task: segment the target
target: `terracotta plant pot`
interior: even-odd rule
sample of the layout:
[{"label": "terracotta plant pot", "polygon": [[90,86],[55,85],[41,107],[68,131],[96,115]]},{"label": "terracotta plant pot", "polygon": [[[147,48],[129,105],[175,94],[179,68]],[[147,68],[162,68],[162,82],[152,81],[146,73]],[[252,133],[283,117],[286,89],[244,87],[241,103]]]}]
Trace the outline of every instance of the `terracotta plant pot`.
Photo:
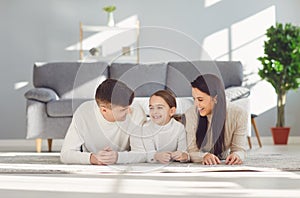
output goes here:
[{"label": "terracotta plant pot", "polygon": [[271,128],[271,130],[273,138],[274,144],[287,144],[288,140],[289,133],[290,131],[290,127],[275,127]]}]

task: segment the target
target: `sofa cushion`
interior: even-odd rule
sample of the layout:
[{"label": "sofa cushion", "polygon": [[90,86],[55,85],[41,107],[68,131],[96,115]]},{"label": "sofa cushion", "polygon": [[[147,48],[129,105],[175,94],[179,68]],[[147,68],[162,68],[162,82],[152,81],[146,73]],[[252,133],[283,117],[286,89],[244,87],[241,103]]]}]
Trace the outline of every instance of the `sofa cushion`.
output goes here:
[{"label": "sofa cushion", "polygon": [[95,91],[99,84],[103,81],[108,78],[108,67],[107,63],[103,62],[91,62],[87,63],[83,62],[54,62],[50,63],[35,63],[34,68],[33,83],[36,88],[51,88],[57,93],[59,97],[64,98],[94,98]]},{"label": "sofa cushion", "polygon": [[25,97],[28,99],[35,100],[42,102],[48,102],[53,100],[57,100],[58,99],[58,95],[51,89],[45,88],[35,88],[30,90],[25,93]]},{"label": "sofa cushion", "polygon": [[240,61],[215,61],[216,64],[219,70],[223,80],[225,88],[226,88],[234,86],[241,86],[243,81],[243,67]]},{"label": "sofa cushion", "polygon": [[51,117],[72,117],[73,115],[73,114],[77,108],[79,106],[84,102],[85,102],[91,99],[63,99],[59,100],[53,101],[48,102],[46,106],[47,114]]},{"label": "sofa cushion", "polygon": [[167,81],[166,85],[168,89],[172,90],[176,95],[176,96],[185,97],[191,96],[191,87],[190,83],[198,77],[199,75],[208,73],[217,75],[223,80],[225,88],[233,86],[240,86],[242,82],[243,78],[243,74],[242,67],[241,63],[236,61],[193,61],[191,62],[169,62],[167,69]]},{"label": "sofa cushion", "polygon": [[151,64],[137,64],[113,63],[110,67],[110,78],[119,80],[123,82],[129,86],[129,87],[135,91],[135,96],[142,97],[146,97],[151,95],[158,90],[165,89],[166,79],[167,66],[165,63]]}]

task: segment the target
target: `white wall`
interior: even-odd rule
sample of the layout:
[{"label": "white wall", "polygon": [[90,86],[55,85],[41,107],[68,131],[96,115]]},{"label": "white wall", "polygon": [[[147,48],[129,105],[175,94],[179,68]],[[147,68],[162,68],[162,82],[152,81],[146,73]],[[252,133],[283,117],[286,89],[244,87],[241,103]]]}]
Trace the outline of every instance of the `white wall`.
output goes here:
[{"label": "white wall", "polygon": [[[114,3],[117,7],[114,20],[118,21],[134,14],[138,14],[142,26],[159,26],[172,28],[188,34],[204,47],[213,59],[224,60],[241,60],[245,66],[245,71],[249,80],[245,84],[253,88],[252,97],[253,111],[260,113],[257,123],[262,135],[269,135],[269,127],[275,123],[275,111],[270,104],[275,101],[272,88],[267,95],[261,83],[257,84],[258,78],[255,74],[259,65],[257,57],[263,53],[263,34],[268,25],[272,24],[276,21],[285,22],[291,22],[300,25],[300,14],[298,10],[300,6],[300,1],[296,0],[285,1],[281,0],[172,0],[153,0],[149,1],[143,0],[117,0],[105,1],[91,0],[87,1],[77,0],[0,0],[0,7],[0,53],[1,67],[0,78],[1,101],[0,106],[0,139],[21,139],[25,137],[25,100],[23,95],[32,85],[32,64],[37,61],[70,61],[78,59],[78,52],[64,51],[66,47],[78,41],[79,35],[79,22],[81,21],[87,24],[106,24],[106,15],[102,10],[102,6]],[[288,96],[287,115],[287,125],[292,126],[292,135],[300,135],[300,123],[295,119],[300,117],[299,105],[300,92],[290,92]],[[29,82],[27,86],[18,89],[14,88],[15,84],[22,81]],[[177,43],[176,36],[168,38]],[[185,46],[184,49],[188,54],[189,46]]]}]

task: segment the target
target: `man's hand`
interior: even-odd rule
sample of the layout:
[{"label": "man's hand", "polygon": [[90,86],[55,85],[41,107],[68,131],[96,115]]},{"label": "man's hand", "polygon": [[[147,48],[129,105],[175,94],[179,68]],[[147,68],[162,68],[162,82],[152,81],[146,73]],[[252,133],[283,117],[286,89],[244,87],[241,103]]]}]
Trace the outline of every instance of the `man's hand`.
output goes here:
[{"label": "man's hand", "polygon": [[187,162],[189,158],[188,153],[183,152],[179,151],[176,151],[171,153],[171,158],[174,160],[182,162]]},{"label": "man's hand", "polygon": [[170,162],[171,158],[171,152],[157,152],[154,156],[154,158],[155,160],[160,162],[161,163],[165,164]]},{"label": "man's hand", "polygon": [[104,165],[100,160],[99,162],[98,156],[95,154],[93,152],[90,156],[90,163],[93,165]]},{"label": "man's hand", "polygon": [[233,153],[232,153],[226,158],[225,163],[228,165],[239,165],[243,163],[239,156],[237,154]]},{"label": "man's hand", "polygon": [[118,157],[118,153],[115,151],[113,151],[110,147],[106,147],[102,150],[101,150],[96,154],[92,154],[91,157],[90,162],[91,160],[91,164],[100,165],[106,165],[115,164],[117,161]]},{"label": "man's hand", "polygon": [[219,164],[221,163],[219,158],[213,154],[209,153],[207,153],[203,158],[202,165],[214,165]]}]

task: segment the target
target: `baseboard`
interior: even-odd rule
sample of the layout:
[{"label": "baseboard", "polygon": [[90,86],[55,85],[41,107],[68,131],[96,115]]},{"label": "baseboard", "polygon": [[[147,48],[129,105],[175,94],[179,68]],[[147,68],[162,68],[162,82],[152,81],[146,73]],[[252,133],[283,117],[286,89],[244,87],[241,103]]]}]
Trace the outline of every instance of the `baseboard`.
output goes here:
[{"label": "baseboard", "polygon": [[[5,140],[0,140],[0,152],[11,152],[18,151],[31,152],[35,152],[36,150],[36,145],[35,140],[17,139],[7,139]],[[52,143],[52,151],[55,152],[59,152],[61,149],[61,145],[62,147],[63,140],[59,139],[54,139]],[[47,140],[43,140],[42,145],[42,152],[47,152],[48,150],[48,145]]]},{"label": "baseboard", "polygon": [[[0,152],[12,152],[16,151],[31,152],[35,152],[36,150],[35,140],[15,139],[11,139],[7,140],[0,140]],[[62,146],[63,140],[59,139],[54,139],[52,145],[52,151],[54,152],[58,152],[60,151]],[[265,136],[260,138],[263,145],[273,145],[273,140],[271,136]],[[289,145],[298,144],[299,146],[300,142],[300,136],[290,136],[288,142]],[[42,147],[42,152],[47,152],[48,149],[47,140],[43,140]],[[254,136],[255,137],[251,137],[251,141],[253,146],[254,146],[258,145],[256,137]]]},{"label": "baseboard", "polygon": [[[270,136],[262,136],[264,137],[260,137],[261,141],[263,145],[271,145],[275,144],[273,142],[273,138]],[[300,136],[290,136],[288,140],[288,143],[289,145],[298,144],[299,146],[300,142]],[[251,139],[252,144],[254,145],[258,145],[257,139],[256,136],[252,136]]]}]

